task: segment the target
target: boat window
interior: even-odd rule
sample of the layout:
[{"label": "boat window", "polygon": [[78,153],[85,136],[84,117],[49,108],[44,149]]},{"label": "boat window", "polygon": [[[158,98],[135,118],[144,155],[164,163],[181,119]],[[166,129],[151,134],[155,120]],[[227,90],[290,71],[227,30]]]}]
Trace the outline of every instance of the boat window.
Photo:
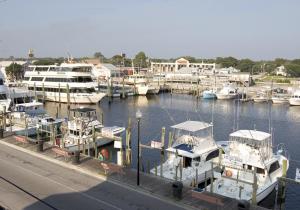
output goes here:
[{"label": "boat window", "polygon": [[24,81],[29,81],[29,78],[31,77],[24,77]]},{"label": "boat window", "polygon": [[192,159],[194,160],[193,161],[201,162],[199,161],[201,161],[201,157],[200,156]]},{"label": "boat window", "polygon": [[32,76],[31,81],[41,81],[45,78],[43,77],[33,77]]},{"label": "boat window", "polygon": [[0,94],[0,100],[3,100],[7,99],[6,94]]},{"label": "boat window", "polygon": [[206,161],[208,161],[219,156],[219,150],[217,150],[219,149],[215,150],[208,154],[206,158]]},{"label": "boat window", "polygon": [[248,165],[247,168],[248,170],[252,170],[252,166],[250,165]]},{"label": "boat window", "polygon": [[265,174],[265,170],[261,168],[257,168],[257,169],[256,173],[259,174]]},{"label": "boat window", "polygon": [[186,168],[191,166],[192,159],[188,157],[183,157],[183,168]]},{"label": "boat window", "polygon": [[278,162],[278,161],[275,162],[270,165],[269,171],[269,175],[270,174],[280,168],[280,166]]}]

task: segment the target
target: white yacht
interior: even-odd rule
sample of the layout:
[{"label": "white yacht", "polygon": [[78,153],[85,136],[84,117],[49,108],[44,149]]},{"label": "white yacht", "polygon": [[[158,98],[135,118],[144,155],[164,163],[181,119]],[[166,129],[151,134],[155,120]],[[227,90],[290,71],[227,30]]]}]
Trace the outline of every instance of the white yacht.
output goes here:
[{"label": "white yacht", "polygon": [[[215,142],[213,138],[213,125],[208,123],[197,121],[187,121],[170,127],[174,129],[174,141],[172,145],[168,148],[166,150],[168,154],[168,158],[162,165],[163,178],[164,177],[172,180],[176,180],[176,173],[177,175],[177,180],[180,180],[180,168],[182,168],[182,181],[184,185],[189,186],[193,185],[197,185],[203,182],[205,178],[210,176],[212,166],[211,162],[219,160],[219,149]],[[155,173],[155,169],[151,169],[151,173]],[[157,169],[158,173],[160,172],[160,165]]]},{"label": "white yacht", "polygon": [[41,97],[45,96],[45,100],[67,103],[69,99],[71,103],[78,103],[91,104],[98,103],[106,94],[99,92],[97,93],[95,89],[95,85],[92,79],[91,75],[92,66],[88,64],[80,63],[64,63],[59,66],[54,65],[44,66],[36,66],[32,65],[26,70],[24,78],[23,83],[27,84],[29,90],[34,91]]},{"label": "white yacht", "polygon": [[[70,110],[70,115],[72,118],[72,120],[68,121],[67,126],[65,130],[64,136],[62,140],[61,147],[66,148],[74,152],[78,148],[83,149],[83,144],[87,146],[86,150],[88,147],[93,148],[92,144],[93,144],[94,139],[97,146],[101,146],[112,142],[114,140],[111,138],[123,132],[125,128],[116,126],[110,127],[104,127],[100,121],[97,118],[96,110],[92,108],[81,107]],[[94,132],[101,133],[103,137],[107,137],[109,138],[93,139],[93,135],[97,134],[92,132],[94,127]]]},{"label": "white yacht", "polygon": [[130,85],[133,85],[135,89],[136,94],[141,95],[146,95],[149,89],[149,86],[147,84],[147,79],[144,75],[136,74],[132,74],[134,75],[129,75],[125,80],[126,83]]},{"label": "white yacht", "polygon": [[276,93],[278,94],[274,94],[272,97],[272,102],[275,104],[284,104],[289,102],[289,98],[288,95],[284,94]]},{"label": "white yacht", "polygon": [[253,130],[239,130],[230,134],[228,146],[225,149],[224,159],[220,162],[224,169],[219,172],[214,172],[214,178],[215,180],[212,185],[207,186],[207,190],[211,190],[215,193],[232,198],[250,201],[256,194],[256,202],[260,202],[269,194],[270,194],[277,184],[277,179],[283,175],[283,160],[287,160],[287,169],[288,167],[288,159],[282,154],[284,150],[280,149],[277,153],[274,154],[272,148],[272,138],[270,134],[265,132]]},{"label": "white yacht", "polygon": [[221,90],[216,93],[217,99],[235,99],[237,97],[238,93],[237,94],[237,89],[229,85],[225,85]]},{"label": "white yacht", "polygon": [[264,92],[259,92],[254,98],[253,96],[253,101],[259,103],[268,102],[269,100],[266,93]]},{"label": "white yacht", "polygon": [[295,90],[289,100],[289,104],[295,106],[300,106],[300,90],[296,90],[296,92]]}]

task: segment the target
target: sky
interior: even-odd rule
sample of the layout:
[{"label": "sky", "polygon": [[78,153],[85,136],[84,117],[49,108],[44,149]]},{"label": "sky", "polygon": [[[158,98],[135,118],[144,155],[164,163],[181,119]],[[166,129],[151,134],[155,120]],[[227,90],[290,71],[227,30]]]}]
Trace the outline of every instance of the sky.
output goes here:
[{"label": "sky", "polygon": [[181,56],[188,55],[200,58],[210,58],[232,56],[239,58],[248,58],[256,60],[265,60],[281,57],[291,59],[300,58],[300,0],[295,0],[0,0],[0,57],[26,57],[29,49],[34,49],[35,57],[66,57],[68,52],[74,57],[90,56],[99,51],[107,57],[126,52],[127,57],[131,57],[143,50],[147,56],[157,58],[175,58]]}]

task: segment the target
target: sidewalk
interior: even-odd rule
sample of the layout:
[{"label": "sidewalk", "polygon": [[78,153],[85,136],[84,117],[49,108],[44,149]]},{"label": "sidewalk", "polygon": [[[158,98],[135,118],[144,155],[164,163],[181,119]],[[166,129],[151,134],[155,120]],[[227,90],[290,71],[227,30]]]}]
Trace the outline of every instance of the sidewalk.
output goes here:
[{"label": "sidewalk", "polygon": [[[230,209],[238,209],[236,200],[228,198],[207,192],[199,193],[194,191],[190,188],[186,187],[183,188],[182,200],[176,200],[173,198],[172,185],[172,181],[154,175],[141,172],[140,175],[140,186],[136,186],[136,170],[124,167],[121,167],[115,164],[104,162],[97,159],[85,156],[81,154],[79,165],[72,165],[72,156],[63,156],[68,154],[62,153],[58,154],[57,148],[55,151],[52,146],[48,144],[44,144],[44,152],[37,152],[37,144],[27,143],[17,141],[15,137],[11,135],[4,138],[1,141],[17,146],[26,152],[46,159],[66,167],[68,167],[81,172],[86,173],[98,178],[106,180],[119,185],[125,186],[145,194],[158,198],[167,202],[175,203],[179,206],[188,209],[201,209],[205,210]],[[251,209],[263,210],[264,208],[256,206],[251,206]]]}]

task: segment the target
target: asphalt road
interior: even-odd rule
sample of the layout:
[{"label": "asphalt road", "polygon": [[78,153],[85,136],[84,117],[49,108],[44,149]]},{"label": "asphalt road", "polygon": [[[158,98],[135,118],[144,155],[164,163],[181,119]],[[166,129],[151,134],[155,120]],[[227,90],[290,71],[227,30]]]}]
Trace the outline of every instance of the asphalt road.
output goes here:
[{"label": "asphalt road", "polygon": [[157,210],[161,209],[165,210],[170,209],[174,210],[183,209],[175,205],[142,193],[108,182],[104,181],[85,175],[73,170],[65,168],[45,160],[42,160],[30,155],[11,148],[4,145],[0,145],[0,204],[5,206],[12,210],[24,209],[27,210],[57,210],[72,210],[93,210],[108,209],[115,210],[126,209],[130,210],[141,209],[153,209]]}]

